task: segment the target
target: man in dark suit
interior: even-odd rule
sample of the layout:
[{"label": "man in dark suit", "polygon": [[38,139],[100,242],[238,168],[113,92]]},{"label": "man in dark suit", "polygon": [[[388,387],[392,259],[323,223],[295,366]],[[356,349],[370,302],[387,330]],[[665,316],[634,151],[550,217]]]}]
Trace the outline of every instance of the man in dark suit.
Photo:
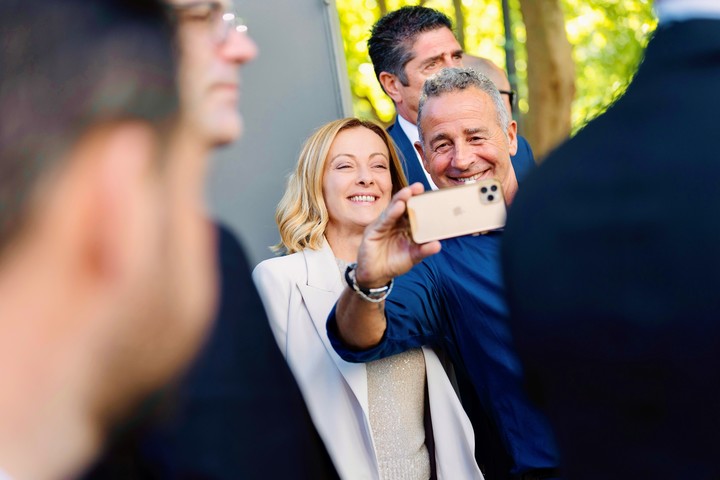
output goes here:
[{"label": "man in dark suit", "polygon": [[535,395],[547,411],[556,430],[567,478],[598,479],[679,478],[720,479],[720,347],[720,296],[716,291],[720,281],[720,164],[717,158],[717,113],[720,107],[720,3],[665,0],[656,4],[660,24],[646,50],[645,58],[627,92],[604,114],[555,151],[519,192],[509,218],[504,247],[504,263],[514,330]]},{"label": "man in dark suit", "polygon": [[[239,242],[227,228],[217,225],[220,277],[219,309],[210,338],[187,376],[176,386],[158,398],[160,415],[125,432],[89,478],[251,479],[256,478],[337,478],[335,470],[315,429],[293,377],[274,340],[262,305],[251,278],[249,265]],[[175,0],[169,4],[177,21],[180,53],[179,83],[183,116],[183,144],[178,150],[194,155],[199,166],[204,165],[213,149],[236,139],[242,131],[242,121],[237,109],[238,67],[256,57],[256,46],[225,3]]]},{"label": "man in dark suit", "polygon": [[[452,24],[449,18],[437,10],[420,6],[407,6],[387,14],[374,25],[367,45],[377,78],[386,94],[392,99],[397,111],[396,122],[387,129],[402,154],[406,175],[410,183],[421,182],[427,191],[436,188],[429,174],[424,170],[421,159],[415,149],[414,144],[419,141],[416,124],[419,99],[424,80],[444,68],[463,65],[463,52],[452,31]],[[518,137],[519,151],[510,158],[518,179],[524,178],[528,168],[535,166],[532,151],[524,138]]]},{"label": "man in dark suit", "polygon": [[218,225],[218,246],[220,262],[220,306],[210,339],[187,376],[181,384],[156,427],[145,433],[141,446],[148,471],[160,478],[234,479],[239,478],[335,478],[334,470],[314,427],[290,372],[277,347],[260,300],[250,276],[250,267],[240,244],[232,232],[222,225]]}]

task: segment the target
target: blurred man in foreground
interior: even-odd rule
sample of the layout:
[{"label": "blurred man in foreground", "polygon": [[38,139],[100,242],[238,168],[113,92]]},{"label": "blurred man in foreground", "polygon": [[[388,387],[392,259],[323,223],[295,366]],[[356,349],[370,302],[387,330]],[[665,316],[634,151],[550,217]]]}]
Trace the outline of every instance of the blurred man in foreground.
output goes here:
[{"label": "blurred man in foreground", "polygon": [[215,290],[211,236],[195,219],[202,178],[188,159],[167,157],[177,103],[171,33],[162,4],[151,1],[12,0],[0,3],[0,170],[0,463],[0,476],[21,479],[57,479],[74,477],[96,454],[108,430],[142,398],[178,372],[196,350],[211,316]]},{"label": "blurred man in foreground", "polygon": [[[510,456],[510,464],[476,448],[476,457],[489,478],[547,479],[556,477],[558,461],[553,437],[546,420],[529,401],[523,389],[524,378],[510,335],[499,261],[500,232],[453,238],[440,242],[416,244],[410,240],[405,213],[407,200],[423,190],[417,183],[398,192],[381,217],[366,228],[357,259],[345,276],[355,282],[341,296],[328,321],[328,334],[338,354],[347,361],[366,362],[425,345],[440,347],[450,355],[462,378],[469,378],[472,387],[461,390],[463,405],[478,405],[484,415],[469,411],[474,428],[486,428],[480,422],[487,417],[501,438],[502,444],[497,455]],[[501,184],[507,203],[512,202],[518,184],[509,158],[516,148],[516,123],[510,119],[497,89],[488,78],[470,69],[448,68],[425,81],[418,111],[421,144],[417,144],[427,170],[441,189],[466,184],[482,179],[494,178]]]},{"label": "blurred man in foreground", "polygon": [[556,430],[568,479],[628,479],[653,478],[720,479],[720,377],[720,295],[716,292],[720,281],[720,165],[717,152],[717,113],[720,109],[720,1],[665,0],[656,2],[659,24],[637,73],[623,97],[554,152],[531,178],[514,206],[503,248],[512,324],[537,399],[543,404]]},{"label": "blurred man in foreground", "polygon": [[[274,340],[243,251],[235,236],[225,227],[217,225],[220,272],[220,296],[219,311],[208,342],[188,374],[167,399],[163,417],[142,430],[132,429],[133,436],[116,445],[92,474],[91,478],[200,478],[204,479],[299,478],[317,479],[335,476],[334,468],[312,423],[297,386]],[[176,22],[180,59],[179,78],[182,118],[180,141],[174,150],[175,155],[192,156],[196,170],[186,172],[190,178],[202,180],[209,157],[215,148],[236,140],[242,134],[242,120],[238,108],[240,77],[239,67],[257,57],[257,48],[230,2],[175,0],[167,5]],[[200,205],[188,205],[188,209],[199,214],[202,222],[208,223]],[[198,199],[202,194],[202,181],[193,186]]]}]

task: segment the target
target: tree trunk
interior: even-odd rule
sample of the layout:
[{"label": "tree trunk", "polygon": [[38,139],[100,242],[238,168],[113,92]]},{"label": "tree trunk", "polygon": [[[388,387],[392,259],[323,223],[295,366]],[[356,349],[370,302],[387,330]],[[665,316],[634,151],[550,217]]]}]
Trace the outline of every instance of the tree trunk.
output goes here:
[{"label": "tree trunk", "polygon": [[378,4],[380,11],[380,18],[384,16],[388,13],[387,10],[386,0],[378,0]]},{"label": "tree trunk", "polygon": [[[501,4],[505,42],[504,48],[506,63],[506,70],[511,90],[518,92],[518,87],[515,57],[515,42],[512,27],[512,22],[510,16],[510,9],[508,0],[501,0]],[[513,105],[513,116],[518,125],[518,133],[524,135],[524,128],[523,115],[521,114],[517,105],[517,99],[515,99],[515,105]]]},{"label": "tree trunk", "polygon": [[571,47],[566,35],[564,18],[558,0],[520,0],[521,11],[526,28],[526,44],[528,63],[529,110],[525,127],[525,132],[537,159],[542,160],[554,147],[567,138],[571,130],[571,106],[575,91],[575,72]]},{"label": "tree trunk", "polygon": [[455,11],[455,23],[456,37],[460,45],[463,50],[465,49],[465,38],[464,34],[465,24],[464,13],[462,7],[462,0],[453,0],[453,3]]}]

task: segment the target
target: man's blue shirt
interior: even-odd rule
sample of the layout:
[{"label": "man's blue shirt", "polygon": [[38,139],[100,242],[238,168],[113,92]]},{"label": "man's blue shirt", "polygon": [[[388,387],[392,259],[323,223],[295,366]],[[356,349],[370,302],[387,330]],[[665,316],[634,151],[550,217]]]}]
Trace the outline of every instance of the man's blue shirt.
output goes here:
[{"label": "man's blue shirt", "polygon": [[424,345],[439,347],[447,351],[455,364],[466,371],[487,414],[496,422],[506,449],[514,461],[514,474],[541,468],[557,468],[559,463],[554,437],[545,418],[530,402],[523,388],[523,372],[512,341],[499,262],[501,232],[478,236],[466,236],[443,241],[441,252],[423,261],[406,274],[396,278],[394,288],[385,305],[387,328],[383,338],[377,346],[363,351],[348,351],[338,338],[334,308],[328,320],[328,333],[333,346],[341,357],[350,362],[367,362]]}]

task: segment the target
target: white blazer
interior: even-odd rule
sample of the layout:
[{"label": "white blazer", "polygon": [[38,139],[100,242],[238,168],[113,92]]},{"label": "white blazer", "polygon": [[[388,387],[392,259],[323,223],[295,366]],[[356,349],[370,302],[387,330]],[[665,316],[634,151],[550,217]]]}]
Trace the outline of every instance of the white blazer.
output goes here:
[{"label": "white blazer", "polygon": [[[326,241],[321,250],[306,250],[290,255],[262,261],[254,270],[253,277],[265,307],[276,339],[296,378],[314,423],[342,479],[379,479],[378,467],[369,419],[366,365],[346,362],[339,357],[330,344],[326,331],[327,317],[345,287],[340,274],[332,251]],[[437,355],[429,348],[423,347],[435,449],[437,475],[439,479],[483,479],[474,458],[474,439],[472,427]]]}]

